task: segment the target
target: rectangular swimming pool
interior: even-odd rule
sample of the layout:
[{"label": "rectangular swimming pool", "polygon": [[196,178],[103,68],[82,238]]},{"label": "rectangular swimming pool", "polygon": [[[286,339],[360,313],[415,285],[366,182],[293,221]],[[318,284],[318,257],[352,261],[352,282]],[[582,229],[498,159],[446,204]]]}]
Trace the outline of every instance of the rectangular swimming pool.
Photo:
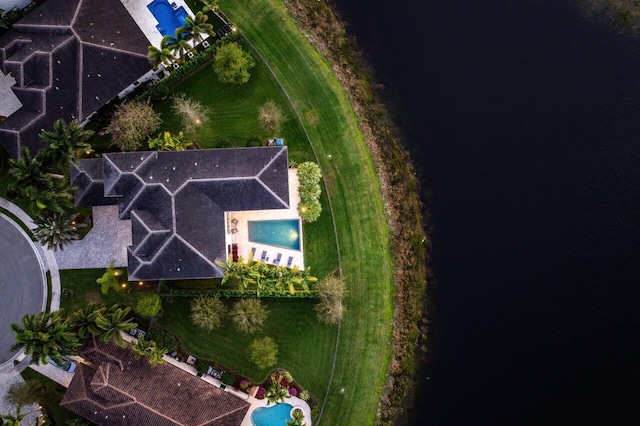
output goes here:
[{"label": "rectangular swimming pool", "polygon": [[296,219],[288,219],[285,220],[248,221],[248,229],[249,241],[293,250],[300,250],[300,237],[301,233],[300,228],[300,220]]}]

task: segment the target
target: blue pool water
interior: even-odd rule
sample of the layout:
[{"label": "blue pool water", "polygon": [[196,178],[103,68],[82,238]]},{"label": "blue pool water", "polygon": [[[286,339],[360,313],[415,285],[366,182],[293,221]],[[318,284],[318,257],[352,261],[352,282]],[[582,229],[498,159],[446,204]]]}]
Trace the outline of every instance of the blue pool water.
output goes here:
[{"label": "blue pool water", "polygon": [[292,405],[285,403],[281,403],[268,407],[259,407],[252,413],[251,418],[252,424],[255,426],[284,426],[286,421],[291,420],[290,413],[292,408]]},{"label": "blue pool water", "polygon": [[186,25],[186,18],[188,14],[182,5],[174,10],[168,0],[153,0],[147,7],[151,12],[159,23],[156,27],[164,37],[165,35],[175,36],[175,30],[180,27]]},{"label": "blue pool water", "polygon": [[249,241],[294,250],[300,250],[300,221],[296,219],[290,220],[248,221]]}]

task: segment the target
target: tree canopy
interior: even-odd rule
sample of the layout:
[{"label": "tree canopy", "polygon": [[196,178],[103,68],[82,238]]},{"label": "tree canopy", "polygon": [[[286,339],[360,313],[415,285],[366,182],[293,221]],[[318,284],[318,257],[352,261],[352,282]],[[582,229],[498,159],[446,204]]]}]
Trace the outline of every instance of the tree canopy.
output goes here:
[{"label": "tree canopy", "polygon": [[255,66],[255,61],[251,54],[244,51],[240,46],[235,43],[230,43],[219,48],[214,59],[213,68],[220,82],[240,85],[247,83],[250,78],[249,70]]}]

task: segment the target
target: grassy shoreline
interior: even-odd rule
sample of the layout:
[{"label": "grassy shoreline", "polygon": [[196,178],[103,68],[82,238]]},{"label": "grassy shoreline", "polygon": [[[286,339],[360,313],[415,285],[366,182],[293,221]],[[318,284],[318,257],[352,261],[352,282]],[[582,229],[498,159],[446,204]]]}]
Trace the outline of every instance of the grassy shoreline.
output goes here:
[{"label": "grassy shoreline", "polygon": [[341,268],[347,283],[349,293],[345,301],[346,315],[341,325],[338,351],[333,376],[321,422],[325,424],[374,424],[377,408],[386,380],[386,368],[391,358],[391,349],[387,343],[391,339],[393,311],[393,264],[390,245],[390,235],[373,160],[358,124],[353,108],[329,64],[300,32],[281,2],[265,0],[242,2],[221,1],[221,9],[234,23],[238,24],[244,35],[269,65],[292,102],[306,129],[320,164],[333,211],[340,249]]},{"label": "grassy shoreline", "polygon": [[[403,406],[409,403],[415,372],[415,359],[419,340],[426,335],[426,324],[421,322],[427,272],[428,242],[423,227],[423,208],[410,159],[401,146],[389,115],[371,85],[371,75],[347,40],[342,23],[325,3],[306,0],[282,2],[262,0],[240,3],[222,0],[221,8],[243,30],[244,34],[262,55],[289,95],[308,132],[322,168],[334,211],[343,269],[351,296],[346,300],[348,312],[342,325],[334,374],[322,419],[323,424],[382,424],[400,420]],[[335,152],[348,152],[345,163],[335,156]],[[357,171],[349,167],[354,160],[360,165]],[[328,140],[330,134],[340,135]]]}]

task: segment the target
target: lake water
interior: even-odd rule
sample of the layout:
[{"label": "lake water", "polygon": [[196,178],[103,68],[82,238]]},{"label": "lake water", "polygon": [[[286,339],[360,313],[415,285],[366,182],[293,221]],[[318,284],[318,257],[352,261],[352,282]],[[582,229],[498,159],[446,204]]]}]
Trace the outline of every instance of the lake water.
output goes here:
[{"label": "lake water", "polygon": [[412,425],[613,425],[640,424],[640,42],[583,17],[570,3],[554,0],[436,0],[373,3],[363,0],[336,1],[398,108],[398,118],[424,182],[424,197],[431,210],[434,279],[431,283],[431,360],[424,368]]}]

